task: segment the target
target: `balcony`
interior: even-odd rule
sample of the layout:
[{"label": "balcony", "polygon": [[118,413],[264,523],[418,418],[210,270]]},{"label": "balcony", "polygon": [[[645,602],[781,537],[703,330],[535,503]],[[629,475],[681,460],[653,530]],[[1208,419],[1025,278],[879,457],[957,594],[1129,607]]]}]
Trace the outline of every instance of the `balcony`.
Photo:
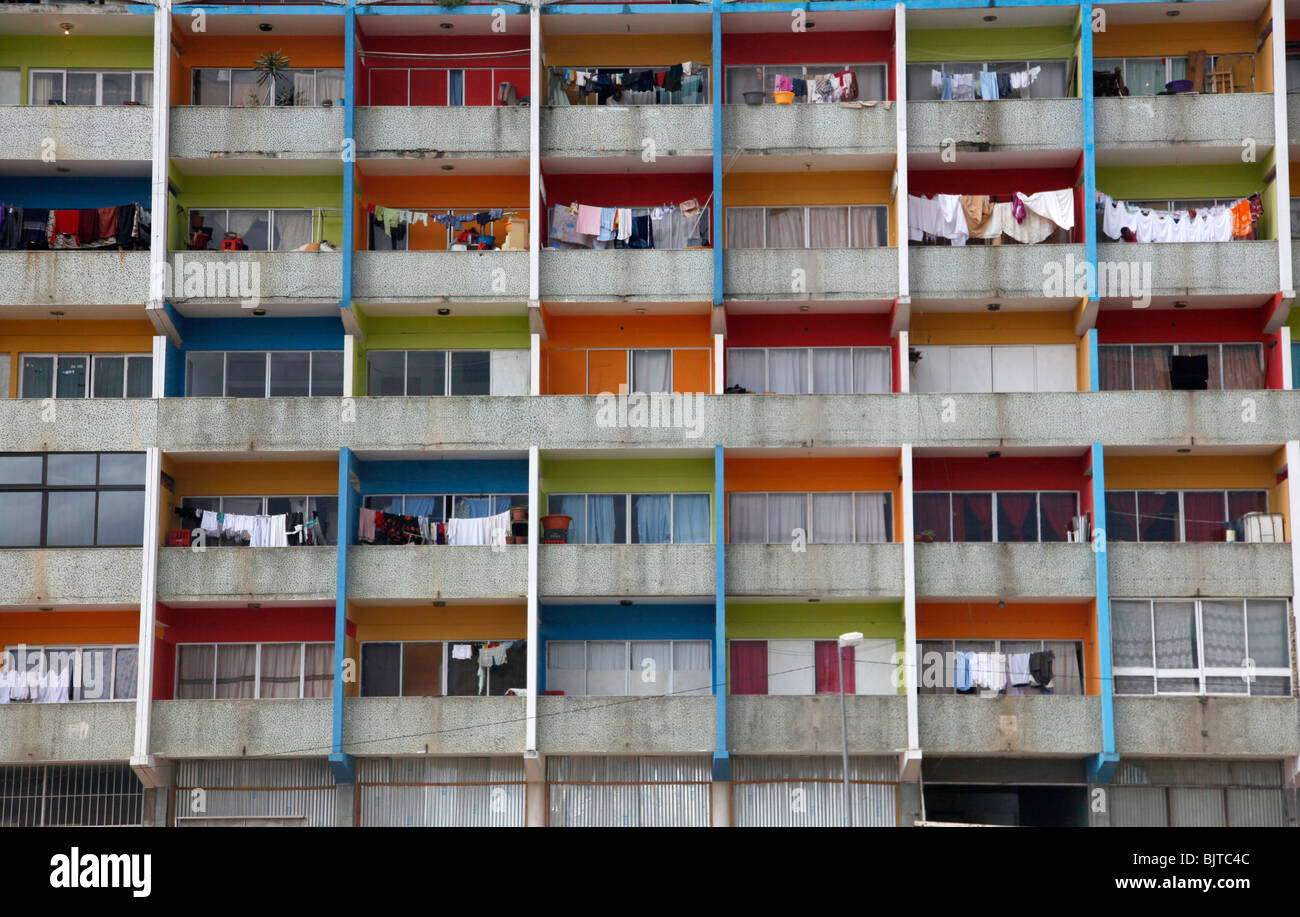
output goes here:
[{"label": "balcony", "polygon": [[147,301],[149,291],[150,253],[146,251],[119,252],[70,250],[53,251],[0,251],[0,305],[36,306],[117,305],[142,305]]},{"label": "balcony", "polygon": [[940,154],[955,142],[955,151],[959,158],[963,152],[1083,150],[1082,99],[1004,99],[995,101],[907,101],[908,152]]},{"label": "balcony", "polygon": [[714,550],[712,545],[653,545],[632,544],[626,545],[540,545],[539,591],[544,597],[658,596],[714,596]]},{"label": "balcony", "polygon": [[528,253],[524,251],[494,251],[446,251],[356,252],[353,261],[353,297],[359,303],[527,302],[528,293]]},{"label": "balcony", "polygon": [[152,706],[151,753],[167,759],[256,757],[282,755],[298,757],[323,756],[330,753],[332,702],[330,698],[301,699],[222,699],[153,701]]},{"label": "balcony", "polygon": [[709,752],[716,748],[716,698],[712,696],[665,696],[622,698],[599,697],[544,696],[538,698],[538,750],[544,754],[675,754]]},{"label": "balcony", "polygon": [[1289,596],[1292,592],[1291,548],[1289,544],[1231,543],[1129,543],[1110,540],[1107,547],[1111,597],[1268,597]]},{"label": "balcony", "polygon": [[543,108],[541,116],[541,155],[548,157],[640,157],[653,153],[654,157],[695,156],[711,156],[713,133],[712,107],[707,105],[666,105],[596,106],[578,105]]},{"label": "balcony", "polygon": [[929,598],[1025,597],[1030,598],[1092,598],[1095,594],[1095,558],[1089,543],[969,543],[918,543],[915,548],[917,595]]},{"label": "balcony", "polygon": [[525,106],[406,107],[402,106],[361,106],[356,109],[356,126],[357,156],[364,158],[404,158],[429,159],[471,157],[527,158],[529,154],[529,109]]},{"label": "balcony", "polygon": [[11,703],[0,705],[0,762],[7,764],[116,761],[125,762],[132,756],[134,740],[136,705],[133,701],[111,702],[38,703]]},{"label": "balcony", "polygon": [[1289,139],[1290,144],[1300,144],[1300,94],[1288,93],[1286,98],[1287,104],[1287,119]]},{"label": "balcony", "polygon": [[149,162],[152,154],[152,108],[145,106],[14,106],[3,106],[5,132],[0,141],[0,160],[31,161],[39,158],[51,139],[55,144],[51,151],[58,161],[82,161]]},{"label": "balcony", "polygon": [[1293,757],[1300,753],[1300,701],[1294,698],[1247,697],[1117,697],[1114,701],[1115,715],[1116,749],[1121,756]]},{"label": "balcony", "polygon": [[866,249],[790,250],[727,250],[724,255],[724,289],[728,301],[786,301],[829,300],[868,301],[892,300],[898,296],[898,252],[896,248],[879,247]]},{"label": "balcony", "polygon": [[750,105],[730,104],[723,107],[723,136],[727,152],[739,151],[746,155],[881,155],[894,156],[897,150],[896,133],[896,109],[886,110],[882,107],[845,109],[832,104]]},{"label": "balcony", "polygon": [[1084,247],[1080,244],[1043,244],[1032,245],[968,246],[911,246],[908,252],[911,296],[915,300],[1022,300],[1043,309],[1059,309],[1078,304],[1079,296],[1074,296],[1069,281],[1058,285],[1060,289],[1051,290],[1047,282],[1057,268],[1064,277],[1071,277],[1069,256],[1073,256],[1073,265],[1084,264]]},{"label": "balcony", "polygon": [[0,549],[0,606],[68,605],[73,606],[139,606],[141,592],[141,550],[137,548],[92,548],[34,548]]},{"label": "balcony", "polygon": [[[1098,245],[1098,262],[1150,265],[1151,295],[1157,297],[1240,297],[1258,305],[1279,291],[1279,268],[1276,241],[1252,241],[1157,244],[1153,243],[1107,243]],[[1104,300],[1112,295],[1106,289],[1104,266],[1099,282]]]},{"label": "balcony", "polygon": [[1079,756],[1102,752],[1102,706],[1100,697],[1075,695],[1044,696],[1008,695],[986,698],[951,695],[922,695],[917,698],[920,741],[924,755],[943,754],[977,756],[1005,754],[1055,756]]},{"label": "balcony", "polygon": [[[229,252],[203,251],[199,252],[172,252],[171,257],[175,280],[172,301],[179,304],[211,304],[256,300],[263,304],[317,302],[337,305],[342,291],[342,255],[337,252],[281,252],[247,251]],[[202,296],[190,296],[185,284],[185,271],[176,267],[178,263],[186,265],[197,262],[204,264],[205,277],[221,278],[218,285],[206,279]],[[243,295],[252,289],[253,296]]]},{"label": "balcony", "polygon": [[338,107],[260,106],[256,107],[186,106],[171,108],[171,155],[178,159],[312,159],[341,161],[343,152],[344,110]]},{"label": "balcony", "polygon": [[1173,147],[1173,158],[1165,158],[1164,162],[1180,161],[1179,152],[1182,147],[1208,147],[1229,148],[1239,155],[1245,138],[1254,139],[1260,159],[1274,142],[1273,95],[1269,93],[1202,94],[1101,98],[1095,100],[1095,142],[1101,163],[1121,158],[1117,155],[1127,150],[1158,149],[1167,157]]},{"label": "balcony", "polygon": [[349,598],[363,600],[411,600],[501,598],[524,598],[527,593],[527,546],[506,545],[496,548],[484,546],[362,545],[349,547]]},{"label": "balcony", "polygon": [[540,253],[540,288],[542,298],[550,302],[713,302],[713,250],[648,250],[545,250]]},{"label": "balcony", "polygon": [[360,756],[393,755],[519,755],[525,746],[525,699],[521,697],[485,697],[349,697],[344,700],[344,753]]},{"label": "balcony", "polygon": [[335,596],[336,554],[334,546],[305,546],[292,548],[208,547],[202,551],[179,547],[159,549],[157,593],[162,602],[181,602],[333,601]]},{"label": "balcony", "polygon": [[[843,745],[839,696],[815,696],[733,695],[727,698],[727,749],[734,754],[828,755],[841,753]],[[901,695],[853,695],[845,697],[851,754],[871,754],[892,753],[907,746],[906,697]]]},{"label": "balcony", "polygon": [[734,544],[726,546],[727,594],[731,596],[777,596],[781,595],[870,598],[896,598],[903,596],[903,544],[809,544],[797,552],[789,545]]}]

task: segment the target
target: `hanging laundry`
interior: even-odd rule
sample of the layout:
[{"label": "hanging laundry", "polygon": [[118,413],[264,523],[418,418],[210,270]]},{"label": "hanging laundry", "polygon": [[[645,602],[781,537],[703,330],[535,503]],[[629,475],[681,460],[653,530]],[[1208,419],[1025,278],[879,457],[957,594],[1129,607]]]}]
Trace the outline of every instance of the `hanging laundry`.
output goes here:
[{"label": "hanging laundry", "polygon": [[992,217],[993,203],[988,195],[960,195],[962,209],[966,219],[969,231],[970,237],[981,237]]},{"label": "hanging laundry", "polygon": [[1030,211],[1050,220],[1063,230],[1072,230],[1075,224],[1074,211],[1074,189],[1061,189],[1059,190],[1037,192],[1029,196],[1017,191],[1016,197]]},{"label": "hanging laundry", "polygon": [[600,232],[600,224],[602,208],[598,207],[580,204],[578,209],[577,230],[579,234],[587,236],[597,236]]},{"label": "hanging laundry", "polygon": [[998,73],[991,71],[981,71],[979,74],[979,86],[981,98],[986,101],[994,100],[998,100],[1000,97],[998,77]]},{"label": "hanging laundry", "polygon": [[472,658],[472,648],[470,644],[452,644],[451,658],[457,660],[467,660]]},{"label": "hanging laundry", "polygon": [[1029,663],[1032,683],[1042,687],[1050,687],[1053,680],[1054,651],[1048,650],[1031,653]]}]

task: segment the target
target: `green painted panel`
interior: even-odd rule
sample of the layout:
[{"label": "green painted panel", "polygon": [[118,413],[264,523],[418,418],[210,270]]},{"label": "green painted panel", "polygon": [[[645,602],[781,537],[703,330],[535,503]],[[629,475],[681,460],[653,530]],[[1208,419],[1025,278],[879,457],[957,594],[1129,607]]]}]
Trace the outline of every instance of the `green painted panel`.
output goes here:
[{"label": "green painted panel", "polygon": [[1259,239],[1276,239],[1276,193],[1272,183],[1265,185],[1264,178],[1271,166],[1271,153],[1263,161],[1254,163],[1209,164],[1172,167],[1159,166],[1101,167],[1097,168],[1097,188],[1117,199],[1132,200],[1244,197],[1259,191],[1264,207],[1264,214],[1260,221]]},{"label": "green painted panel", "polygon": [[624,492],[647,493],[678,492],[713,492],[714,468],[712,458],[676,459],[549,460],[541,463],[542,489],[544,493],[597,493]]},{"label": "green painted panel", "polygon": [[401,317],[373,317],[368,320],[366,348],[372,350],[403,349],[530,349],[531,336],[527,316],[455,317],[423,316],[405,316]]},{"label": "green painted panel", "polygon": [[1050,27],[907,30],[907,62],[948,61],[994,61],[1008,59],[1068,59],[1075,54],[1077,30],[1074,26]]},{"label": "green painted panel", "polygon": [[17,68],[21,71],[20,99],[24,105],[29,99],[30,69],[114,69],[153,70],[153,34],[137,36],[42,36],[13,34],[0,36],[0,68],[10,69]]},{"label": "green painted panel", "polygon": [[[341,175],[308,176],[191,176],[181,175],[177,205],[185,210],[208,207],[235,208],[334,208],[334,212],[325,214],[322,229],[324,238],[339,248],[342,243],[342,192],[343,180]],[[182,212],[174,222],[171,244],[175,248],[183,248],[187,223]]]}]

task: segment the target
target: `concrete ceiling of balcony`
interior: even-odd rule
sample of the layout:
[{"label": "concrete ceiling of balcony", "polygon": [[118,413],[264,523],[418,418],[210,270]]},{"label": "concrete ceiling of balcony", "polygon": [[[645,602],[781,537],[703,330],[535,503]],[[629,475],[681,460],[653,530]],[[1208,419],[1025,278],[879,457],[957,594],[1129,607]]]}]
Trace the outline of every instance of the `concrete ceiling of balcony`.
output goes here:
[{"label": "concrete ceiling of balcony", "polygon": [[700,12],[611,15],[574,15],[544,8],[542,20],[543,48],[546,35],[565,35],[582,34],[597,35],[630,34],[709,34],[711,30],[711,17],[706,7]]},{"label": "concrete ceiling of balcony", "polygon": [[[279,302],[273,299],[260,300],[260,306],[266,310],[266,317],[286,318],[291,317],[336,317],[339,309],[338,300],[310,302],[297,301],[289,302]],[[247,318],[250,314],[250,310],[246,309],[237,301],[220,302],[197,300],[183,301],[172,301],[173,307],[183,316],[191,318]]]},{"label": "concrete ceiling of balcony", "polygon": [[889,312],[893,305],[893,300],[762,300],[743,300],[727,297],[725,305],[728,315],[783,314],[796,321],[801,314],[880,314]]},{"label": "concrete ceiling of balcony", "polygon": [[[530,32],[529,16],[525,15],[508,15],[504,17],[505,32],[494,31],[493,26],[496,16],[474,15],[453,15],[436,17],[427,15],[414,16],[363,14],[357,18],[359,32],[363,38],[369,36],[400,36],[408,38],[426,36],[451,37],[469,35],[518,36],[522,41],[521,47],[528,47]],[[452,25],[450,29],[443,28],[443,24]]]},{"label": "concrete ceiling of balcony", "polygon": [[[894,15],[892,10],[872,10],[828,11],[816,10],[806,13],[806,19],[815,23],[814,28],[808,31],[817,34],[832,31],[887,31],[892,28]],[[768,12],[734,13],[724,15],[722,24],[724,36],[728,34],[784,32],[791,27],[792,17],[788,10]]]},{"label": "concrete ceiling of balcony", "polygon": [[[270,36],[283,35],[296,37],[315,36],[340,36],[344,34],[344,15],[304,15],[218,14],[208,11],[203,20],[205,28],[201,34],[192,32],[196,20],[191,10],[200,8],[189,8],[173,9],[173,27],[186,35],[194,34],[196,38],[215,35],[259,35],[264,33],[260,27],[263,22],[272,26]],[[147,16],[137,16],[150,25],[148,31],[152,30],[152,18]]]},{"label": "concrete ceiling of balcony", "polygon": [[122,177],[150,177],[152,164],[146,160],[120,160],[108,161],[59,158],[57,162],[44,162],[34,158],[16,160],[8,159],[0,160],[0,174],[10,177],[44,177],[51,178],[76,177],[99,178]]},{"label": "concrete ceiling of balcony", "polygon": [[[527,158],[464,157],[454,156],[418,158],[414,157],[368,158],[358,155],[358,166],[363,176],[409,176],[454,177],[460,175],[515,175],[526,176],[528,172],[528,162]],[[448,170],[442,166],[452,166]]]},{"label": "concrete ceiling of balcony", "polygon": [[[1105,446],[1106,457],[1117,456],[1165,456],[1186,457],[1217,455],[1271,455],[1284,445],[1283,443],[1271,444],[1263,444],[1196,446],[1193,441],[1192,445]],[[1190,449],[1190,453],[1182,453],[1180,449]]]},{"label": "concrete ceiling of balcony", "polygon": [[[820,447],[803,448],[727,448],[725,454],[726,459],[770,459],[821,458],[834,459],[857,458],[898,458],[900,451],[897,447],[865,447],[837,449]],[[784,396],[790,398],[802,398],[807,397],[802,395]],[[886,394],[881,397],[893,397]]]},{"label": "concrete ceiling of balcony", "polygon": [[[1078,16],[1078,8],[1074,6],[1004,7],[982,6],[960,9],[907,10],[906,18],[909,35],[916,30],[954,29],[988,29],[1060,26],[1073,24]],[[984,16],[997,16],[994,22],[984,22]]]},{"label": "concrete ceiling of balcony", "polygon": [[896,153],[860,154],[818,153],[810,156],[806,153],[764,153],[740,151],[739,156],[734,148],[728,148],[724,155],[724,172],[816,172],[839,171],[893,171]]},{"label": "concrete ceiling of balcony", "polygon": [[575,301],[553,300],[543,298],[542,304],[548,313],[556,315],[629,315],[637,314],[660,315],[707,315],[711,313],[712,303],[705,301],[678,301],[656,302],[639,300],[629,301]]},{"label": "concrete ceiling of balcony", "polygon": [[[397,450],[388,451],[356,450],[355,455],[362,463],[413,461],[427,462],[436,461],[488,461],[527,460],[529,452],[525,449],[504,449],[491,451],[455,450],[433,451],[419,451]],[[402,397],[390,396],[392,401],[401,401]],[[367,469],[361,468],[361,475],[364,480]]]},{"label": "concrete ceiling of balcony", "polygon": [[84,4],[49,13],[49,7],[6,4],[3,20],[0,24],[0,34],[51,36],[63,34],[58,24],[65,22],[73,23],[72,36],[86,36],[151,35],[153,31],[153,17],[146,15],[122,15],[123,9],[117,6],[88,7]]},{"label": "concrete ceiling of balcony", "polygon": [[[1158,145],[1129,148],[1097,147],[1097,165],[1101,167],[1114,166],[1166,166],[1240,163],[1243,150],[1242,142],[1215,146],[1205,143],[1181,143],[1163,142]],[[1262,161],[1272,145],[1260,144],[1257,149],[1257,158]]]},{"label": "concrete ceiling of balcony", "polygon": [[712,168],[712,159],[709,155],[695,156],[658,155],[654,162],[644,162],[639,155],[615,156],[598,155],[586,157],[542,157],[543,178],[547,173],[645,174],[650,175],[657,173],[692,173],[709,174]]},{"label": "concrete ceiling of balcony", "polygon": [[[164,451],[168,459],[182,465],[193,463],[211,464],[226,463],[253,463],[327,461],[337,461],[339,454],[337,450],[329,451],[314,451],[310,450],[278,452],[272,451],[249,451],[225,452],[217,450],[194,453],[181,451]],[[247,399],[251,402],[268,399]]]},{"label": "concrete ceiling of balcony", "polygon": [[1070,311],[1078,307],[1079,300],[1066,297],[1058,297],[1052,298],[1040,297],[1020,299],[990,295],[961,299],[930,299],[919,296],[915,287],[916,281],[913,275],[913,284],[911,309],[913,313],[928,312],[946,312],[962,313],[987,311],[987,305],[991,302],[998,302],[1001,312],[1055,312]]},{"label": "concrete ceiling of balcony", "polygon": [[[707,596],[687,597],[637,596],[617,595],[597,597],[541,597],[539,601],[542,606],[589,605],[614,605],[627,600],[634,605],[695,605],[713,602],[715,596],[711,594]],[[545,551],[544,545],[540,550]]]},{"label": "concrete ceiling of balcony", "polygon": [[342,175],[343,163],[339,157],[314,159],[249,157],[187,159],[172,158],[172,162],[184,176],[309,176]]},{"label": "concrete ceiling of balcony", "polygon": [[[1266,0],[1256,0],[1244,3],[1234,0],[1198,0],[1196,2],[1103,4],[1099,7],[1105,10],[1108,23],[1129,24],[1179,22],[1215,22],[1253,20],[1258,19],[1269,4]],[[1177,17],[1167,17],[1168,10],[1180,13]]]},{"label": "concrete ceiling of balcony", "polygon": [[[1001,457],[1010,458],[1082,457],[1092,448],[1090,444],[1081,443],[1075,446],[1041,447],[1028,447],[1000,446]],[[916,447],[913,451],[914,458],[988,458],[989,448],[985,447]]]},{"label": "concrete ceiling of balcony", "polygon": [[[321,600],[273,601],[260,599],[256,602],[240,601],[197,601],[169,600],[163,603],[170,611],[183,613],[189,610],[220,609],[249,610],[249,604],[259,605],[261,610],[297,608],[317,608],[334,603],[329,599]],[[243,548],[232,548],[229,550],[246,550]]]},{"label": "concrete ceiling of balcony", "polygon": [[[576,449],[540,449],[541,462],[571,460],[632,460],[637,461],[659,459],[712,459],[715,447],[711,444],[703,444],[698,448],[684,448],[674,449],[630,447],[626,449],[610,448]],[[546,476],[546,468],[544,463],[541,469],[542,479]],[[541,490],[547,492],[544,479]]]},{"label": "concrete ceiling of balcony", "polygon": [[527,316],[527,303],[524,299],[517,302],[494,301],[490,302],[459,302],[453,301],[431,302],[427,301],[411,302],[376,302],[357,299],[356,304],[363,309],[367,316],[433,316],[438,309],[448,308],[452,317]]},{"label": "concrete ceiling of balcony", "polygon": [[445,614],[452,608],[458,606],[506,606],[517,605],[522,607],[527,603],[505,597],[497,598],[489,597],[487,598],[446,600],[446,607],[433,607],[430,599],[356,599],[351,597],[348,601],[350,606],[356,608],[376,607],[381,608],[394,607],[423,608],[433,615]]},{"label": "concrete ceiling of balcony", "polygon": [[[1271,302],[1272,294],[1231,295],[1198,296],[1194,295],[1182,296],[1153,296],[1147,310],[1173,310],[1175,301],[1188,303],[1185,308],[1190,310],[1207,309],[1257,309]],[[1133,310],[1132,299],[1126,298],[1103,298],[1100,302],[1100,309],[1107,311],[1129,311]],[[1110,240],[1102,236],[1099,241],[1110,244]]]},{"label": "concrete ceiling of balcony", "polygon": [[92,604],[70,604],[46,602],[32,604],[17,604],[0,606],[0,622],[5,613],[22,612],[32,612],[50,609],[49,613],[55,614],[67,612],[102,611],[138,611],[138,604],[118,604],[97,602]]},{"label": "concrete ceiling of balcony", "polygon": [[968,152],[957,150],[955,162],[943,162],[941,151],[929,152],[908,152],[908,167],[910,172],[934,170],[949,170],[956,168],[967,170],[996,169],[1029,169],[1068,168],[1076,165],[1082,152],[1081,148],[1073,150],[1013,150],[989,152]]},{"label": "concrete ceiling of balcony", "polygon": [[[93,304],[63,304],[7,305],[0,307],[0,328],[4,321],[27,320],[141,320],[146,318],[145,303],[113,305]],[[104,252],[103,256],[112,258],[115,253]],[[52,311],[59,311],[61,315],[51,315]]]}]

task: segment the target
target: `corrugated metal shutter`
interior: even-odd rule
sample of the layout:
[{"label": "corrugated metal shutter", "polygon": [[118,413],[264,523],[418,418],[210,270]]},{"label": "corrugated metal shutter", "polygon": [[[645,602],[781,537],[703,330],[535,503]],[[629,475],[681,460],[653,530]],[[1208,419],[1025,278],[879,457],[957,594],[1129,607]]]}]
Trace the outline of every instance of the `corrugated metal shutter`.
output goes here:
[{"label": "corrugated metal shutter", "polygon": [[[762,756],[733,759],[733,818],[735,825],[756,827],[841,826],[849,824],[845,810],[841,759],[833,757],[790,757]],[[892,827],[897,825],[898,793],[896,760],[888,757],[851,757],[849,768],[854,826]]]},{"label": "corrugated metal shutter", "polygon": [[1228,825],[1232,827],[1281,827],[1285,825],[1283,790],[1279,789],[1249,788],[1230,788],[1227,792],[1227,809]]},{"label": "corrugated metal shutter", "polygon": [[1226,827],[1226,814],[1223,788],[1184,787],[1170,787],[1169,795],[1170,827]]},{"label": "corrugated metal shutter", "polygon": [[683,826],[706,827],[710,824],[711,802],[711,780],[710,759],[703,756],[640,757],[613,756],[609,757],[552,757],[547,759],[549,824],[555,826],[590,827],[656,827]]},{"label": "corrugated metal shutter", "polygon": [[455,827],[521,827],[525,824],[526,802],[525,773],[521,757],[506,758],[429,758],[361,759],[358,763],[358,792],[360,799],[360,824],[364,826]]},{"label": "corrugated metal shutter", "polygon": [[[297,817],[313,828],[335,826],[335,781],[326,759],[231,759],[223,760],[178,762],[175,798],[176,817]],[[204,811],[194,811],[194,787],[203,790]]]},{"label": "corrugated metal shutter", "polygon": [[1168,819],[1166,789],[1162,787],[1115,786],[1110,789],[1110,825],[1116,827],[1166,827]]}]

